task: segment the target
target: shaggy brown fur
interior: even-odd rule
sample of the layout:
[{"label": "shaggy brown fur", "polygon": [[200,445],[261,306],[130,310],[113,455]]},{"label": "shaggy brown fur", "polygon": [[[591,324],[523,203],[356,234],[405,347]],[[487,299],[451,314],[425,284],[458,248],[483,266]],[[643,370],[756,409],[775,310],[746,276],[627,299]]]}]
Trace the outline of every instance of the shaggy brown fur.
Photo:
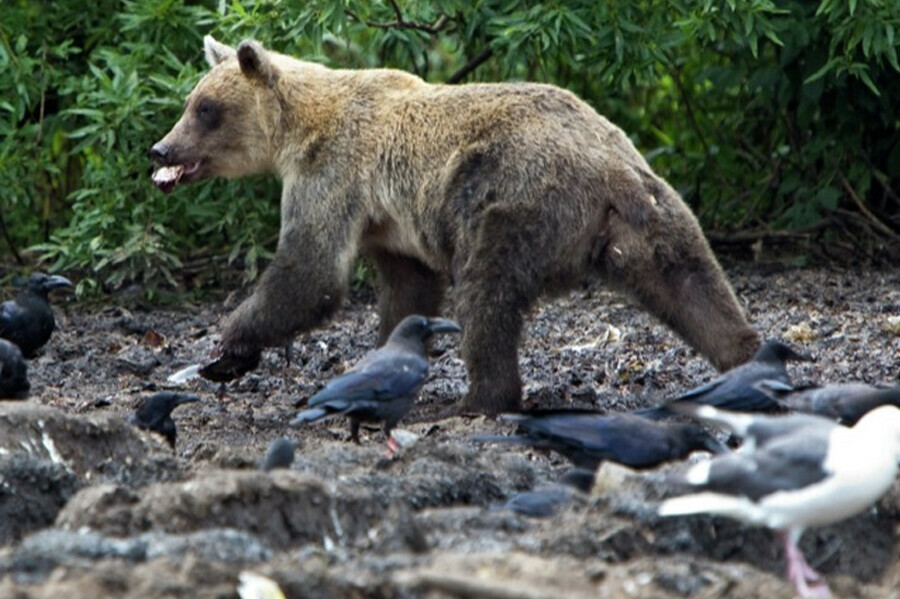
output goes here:
[{"label": "shaggy brown fur", "polygon": [[462,352],[471,381],[464,408],[492,413],[517,407],[522,393],[516,354],[525,313],[541,294],[566,289],[595,273],[627,292],[721,368],[730,368],[754,354],[759,338],[748,324],[692,213],[673,189],[653,172],[622,131],[563,88],[529,83],[434,85],[396,70],[334,70],[266,50],[256,41],[243,41],[236,50],[207,37],[204,44],[211,70],[189,95],[183,117],[150,152],[159,163],[179,170],[173,183],[216,176],[235,177],[260,172],[277,173],[283,180],[281,231],[275,259],[262,276],[255,291],[227,320],[219,352],[221,369],[211,363],[206,375],[223,379],[243,373],[264,347],[284,344],[297,333],[317,325],[335,309],[345,289],[351,264],[360,251],[373,256],[379,277],[379,306],[382,338],[408,313],[438,314],[447,283],[454,283],[455,314],[463,326]]}]

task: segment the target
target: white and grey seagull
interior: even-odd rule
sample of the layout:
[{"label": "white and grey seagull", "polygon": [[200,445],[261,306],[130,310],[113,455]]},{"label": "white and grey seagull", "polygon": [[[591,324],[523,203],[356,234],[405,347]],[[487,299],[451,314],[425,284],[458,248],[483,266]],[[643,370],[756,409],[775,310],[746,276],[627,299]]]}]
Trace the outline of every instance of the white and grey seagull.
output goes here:
[{"label": "white and grey seagull", "polygon": [[[732,415],[715,409],[715,422],[726,425],[729,419],[743,424],[728,427],[781,432],[757,437],[755,449],[718,457],[692,466],[684,475],[683,482],[701,492],[665,500],[659,507],[659,515],[670,516],[706,513],[730,517],[754,525],[765,526],[777,531],[784,544],[788,577],[802,597],[828,597],[831,593],[823,577],[810,566],[796,544],[806,528],[832,524],[864,511],[890,488],[896,476],[900,459],[900,409],[894,406],[882,406],[866,414],[851,428],[825,421],[808,420],[805,425],[796,416]],[[782,418],[793,419],[794,426],[778,420]]]}]

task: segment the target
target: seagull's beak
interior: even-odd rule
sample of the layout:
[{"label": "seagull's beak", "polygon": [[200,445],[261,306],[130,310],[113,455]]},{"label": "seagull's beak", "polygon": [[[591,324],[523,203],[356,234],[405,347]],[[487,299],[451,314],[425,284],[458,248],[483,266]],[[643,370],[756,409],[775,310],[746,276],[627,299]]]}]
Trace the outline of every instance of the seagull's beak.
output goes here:
[{"label": "seagull's beak", "polygon": [[775,380],[769,379],[765,379],[753,384],[752,387],[765,394],[769,397],[775,400],[782,398],[795,390],[794,386]]},{"label": "seagull's beak", "polygon": [[64,276],[54,275],[47,278],[43,285],[44,289],[48,291],[58,288],[67,287],[72,287],[72,282]]},{"label": "seagull's beak", "polygon": [[730,448],[726,445],[711,435],[708,435],[704,441],[703,446],[707,451],[717,455],[729,453],[731,452]]},{"label": "seagull's beak", "polygon": [[460,325],[450,320],[441,318],[429,318],[429,328],[433,334],[442,333],[457,333],[461,331]]}]

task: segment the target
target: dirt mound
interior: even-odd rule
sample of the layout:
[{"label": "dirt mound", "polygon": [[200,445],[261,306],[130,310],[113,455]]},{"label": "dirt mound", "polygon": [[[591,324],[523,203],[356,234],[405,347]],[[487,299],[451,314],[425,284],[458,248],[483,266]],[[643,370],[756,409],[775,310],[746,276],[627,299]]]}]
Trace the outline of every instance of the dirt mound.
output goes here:
[{"label": "dirt mound", "polygon": [[[0,404],[0,597],[234,597],[240,571],[248,569],[276,580],[288,597],[480,597],[789,598],[794,590],[783,578],[781,552],[773,534],[717,517],[658,518],[655,504],[670,491],[661,471],[641,475],[606,466],[592,494],[573,494],[551,518],[534,519],[497,507],[513,494],[557,482],[568,466],[560,457],[522,448],[474,444],[472,434],[507,432],[510,427],[485,418],[440,418],[466,390],[465,370],[454,339],[440,338],[433,352],[431,375],[413,412],[400,426],[419,438],[395,460],[386,460],[382,432],[364,429],[362,446],[347,443],[347,424],[339,418],[295,431],[286,425],[296,411],[294,406],[373,347],[377,321],[370,295],[352,297],[333,322],[296,340],[290,365],[279,351],[266,352],[259,370],[224,388],[198,379],[183,386],[203,401],[177,409],[178,443],[174,453],[161,439],[130,427],[126,420],[141,396],[171,387],[165,376],[208,355],[221,317],[218,306],[184,306],[176,311],[58,306],[59,329],[42,355],[30,364],[33,400]],[[529,320],[520,360],[528,405],[590,407],[614,412],[654,404],[713,377],[714,370],[668,331],[621,298],[596,286],[540,305]],[[737,291],[764,336],[786,338],[819,360],[789,367],[795,381],[860,381],[896,384],[900,335],[894,323],[900,312],[900,276],[892,272],[756,271],[733,274]],[[872,510],[839,525],[807,532],[801,546],[839,596],[879,599],[896,593],[900,580],[895,538],[900,516],[900,483]],[[264,473],[257,467],[270,441],[286,435],[298,446],[293,467]]]}]

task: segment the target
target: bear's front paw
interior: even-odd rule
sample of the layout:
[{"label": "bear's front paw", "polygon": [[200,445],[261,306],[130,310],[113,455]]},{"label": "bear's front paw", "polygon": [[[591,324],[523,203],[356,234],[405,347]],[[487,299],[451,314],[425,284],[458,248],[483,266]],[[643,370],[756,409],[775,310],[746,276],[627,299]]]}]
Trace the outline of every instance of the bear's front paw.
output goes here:
[{"label": "bear's front paw", "polygon": [[201,368],[198,373],[206,379],[217,382],[226,382],[242,376],[259,365],[261,355],[261,351],[257,349],[247,349],[237,350],[219,345],[211,354],[212,361]]}]

